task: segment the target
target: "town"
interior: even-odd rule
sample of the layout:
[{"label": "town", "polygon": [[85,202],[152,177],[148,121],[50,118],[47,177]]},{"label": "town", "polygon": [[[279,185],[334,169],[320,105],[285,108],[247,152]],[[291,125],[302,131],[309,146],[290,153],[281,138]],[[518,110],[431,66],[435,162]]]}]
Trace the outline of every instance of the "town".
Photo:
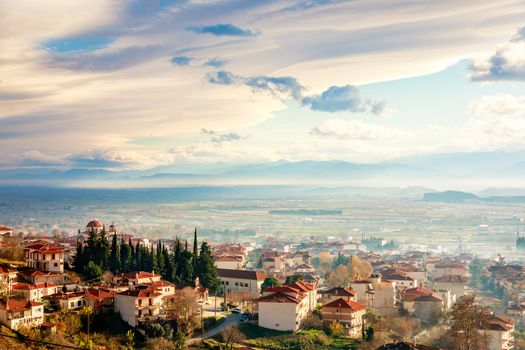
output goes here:
[{"label": "town", "polygon": [[[475,343],[478,349],[497,350],[520,349],[525,343],[525,288],[525,264],[509,261],[503,256],[489,259],[463,252],[434,252],[405,249],[395,241],[372,236],[356,241],[329,240],[296,242],[269,237],[261,245],[249,239],[234,243],[200,241],[196,228],[190,241],[177,238],[150,240],[119,229],[118,225],[92,220],[73,235],[28,234],[0,224],[1,299],[0,303],[1,347],[12,349],[45,346],[99,349],[137,348],[178,349],[204,347],[212,349],[230,349],[238,347],[256,349],[462,349],[465,342]],[[515,249],[523,249],[523,238],[517,237]]]}]

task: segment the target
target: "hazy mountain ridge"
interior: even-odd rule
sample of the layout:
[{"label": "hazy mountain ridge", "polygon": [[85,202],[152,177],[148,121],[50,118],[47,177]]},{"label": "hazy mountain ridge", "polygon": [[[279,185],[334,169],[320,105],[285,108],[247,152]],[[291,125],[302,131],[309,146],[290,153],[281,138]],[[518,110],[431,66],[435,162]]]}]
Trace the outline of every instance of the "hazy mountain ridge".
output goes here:
[{"label": "hazy mountain ridge", "polygon": [[[53,168],[24,168],[0,170],[0,184],[11,185],[75,186],[102,187],[195,185],[282,184],[306,184],[329,185],[337,187],[352,185],[360,188],[365,187],[412,187],[416,185],[435,187],[432,182],[449,181],[453,184],[440,187],[457,188],[452,182],[462,180],[467,184],[473,179],[477,180],[486,187],[499,185],[499,180],[513,179],[514,184],[520,185],[525,164],[525,150],[511,152],[502,151],[486,152],[441,154],[406,157],[380,163],[361,164],[337,160],[319,161],[308,160],[295,162],[283,160],[265,163],[247,164],[229,164],[222,162],[210,164],[191,164],[187,163],[162,166],[143,170],[115,170],[78,168],[66,170],[60,170]],[[486,196],[510,195],[509,190],[502,193],[487,193]],[[521,191],[517,194],[525,195],[525,191]],[[512,186],[512,181],[504,184]]]}]

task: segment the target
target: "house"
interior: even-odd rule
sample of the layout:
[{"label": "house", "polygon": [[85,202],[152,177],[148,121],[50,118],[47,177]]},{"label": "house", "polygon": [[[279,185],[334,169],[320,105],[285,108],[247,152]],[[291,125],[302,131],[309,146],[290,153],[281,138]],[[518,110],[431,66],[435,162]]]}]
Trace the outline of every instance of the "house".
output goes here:
[{"label": "house", "polygon": [[396,301],[396,283],[392,281],[383,279],[381,273],[376,273],[366,280],[356,280],[351,283],[351,288],[357,291],[358,295],[358,302],[359,302],[373,308],[377,309],[383,316],[388,315],[392,315],[397,312]]},{"label": "house", "polygon": [[115,310],[128,325],[135,327],[143,323],[157,320],[161,312],[161,308],[163,301],[162,294],[159,293],[148,288],[149,289],[133,289],[115,294],[114,301]]},{"label": "house", "polygon": [[312,273],[316,270],[314,268],[311,264],[305,263],[301,263],[303,264],[296,265],[294,268],[297,273],[301,274]]},{"label": "house", "polygon": [[322,298],[323,304],[325,304],[329,302],[340,298],[344,298],[345,300],[352,301],[356,301],[357,299],[357,292],[351,289],[343,287],[336,287],[320,292],[322,294]]},{"label": "house", "polygon": [[388,269],[382,271],[381,274],[383,279],[395,282],[397,290],[401,291],[407,288],[412,288],[418,286],[418,281],[412,277],[401,271],[396,269]]},{"label": "house", "polygon": [[340,322],[344,327],[346,336],[360,336],[363,326],[363,317],[366,312],[366,306],[362,304],[343,298],[338,298],[326,304],[321,308],[321,312],[324,326],[327,327],[334,321]]},{"label": "house", "polygon": [[298,330],[303,319],[307,316],[309,308],[308,297],[303,293],[296,289],[289,287],[277,287],[284,290],[274,292],[268,291],[266,295],[254,300],[257,308],[259,326],[265,328],[283,331],[294,331]]},{"label": "house", "polygon": [[217,269],[218,275],[221,282],[221,288],[223,293],[240,292],[250,292],[252,299],[260,296],[261,286],[267,275],[254,271],[248,270],[226,269]]},{"label": "house", "polygon": [[468,282],[468,278],[464,276],[458,275],[443,275],[434,279],[434,287],[438,289],[449,289],[456,297],[458,299],[465,294],[465,287]]},{"label": "house", "polygon": [[16,283],[11,286],[11,293],[14,295],[19,295],[25,299],[31,301],[36,301],[40,302],[43,297],[58,293],[60,287],[53,283],[46,283],[31,284],[25,283]]},{"label": "house", "polygon": [[215,258],[215,265],[217,268],[226,269],[241,269],[243,265],[243,260],[241,257],[231,256],[221,256]]},{"label": "house", "polygon": [[152,282],[156,282],[161,280],[161,276],[153,272],[137,271],[133,272],[129,272],[123,273],[118,274],[113,277],[113,283],[120,285],[132,285],[147,284]]},{"label": "house", "polygon": [[26,269],[24,270],[18,271],[18,280],[24,281],[28,283],[34,284],[45,283],[53,283],[58,285],[62,285],[66,283],[67,279],[65,274],[56,272],[44,272],[36,270],[30,269]]},{"label": "house", "polygon": [[441,262],[435,264],[432,271],[432,275],[434,279],[444,276],[458,275],[459,276],[468,277],[469,271],[465,265],[465,264],[458,262]]},{"label": "house", "polygon": [[414,299],[418,297],[428,295],[432,295],[433,293],[432,289],[426,288],[417,287],[415,288],[409,288],[402,291],[401,296],[402,307],[407,313],[412,314],[415,312],[415,306]]},{"label": "house", "polygon": [[7,267],[0,266],[0,284],[2,284],[5,288],[9,289],[9,285],[17,281],[17,271],[13,269],[5,268]]},{"label": "house", "polygon": [[494,314],[487,315],[481,324],[478,328],[478,332],[486,337],[487,350],[509,350],[514,348],[514,337],[512,333],[514,332],[514,321],[510,318]]},{"label": "house", "polygon": [[17,330],[21,325],[37,326],[42,324],[44,316],[43,304],[38,302],[18,299],[10,299],[6,300],[0,300],[0,323],[12,329]]},{"label": "house", "polygon": [[103,288],[88,288],[88,289],[84,296],[85,305],[91,308],[95,314],[105,313],[110,312],[114,310],[114,300],[115,292],[111,290]]},{"label": "house", "polygon": [[427,281],[427,273],[422,269],[409,263],[403,263],[395,265],[395,269],[409,276],[414,279],[417,283],[416,287],[424,287]]},{"label": "house", "polygon": [[75,310],[79,310],[85,306],[86,306],[85,293],[83,292],[69,292],[67,293],[61,292],[48,296],[44,298],[49,300],[50,304],[55,306],[62,310],[66,310],[68,311]]},{"label": "house", "polygon": [[309,284],[301,280],[298,280],[288,285],[288,286],[296,289],[306,294],[306,295],[308,299],[308,303],[309,311],[312,311],[316,308],[317,304],[317,288],[315,285]]},{"label": "house", "polygon": [[439,296],[432,294],[418,296],[413,299],[414,307],[414,316],[419,319],[422,323],[427,324],[435,324],[442,317],[444,309],[444,305],[443,301]]},{"label": "house", "polygon": [[63,273],[64,271],[64,250],[60,247],[45,243],[36,243],[25,247],[24,249],[26,258],[26,262],[28,267],[39,271]]},{"label": "house", "polygon": [[148,287],[164,296],[167,295],[171,295],[175,294],[176,285],[167,281],[161,280],[160,280],[148,283],[141,284],[143,285],[138,285],[137,288],[148,288]]}]

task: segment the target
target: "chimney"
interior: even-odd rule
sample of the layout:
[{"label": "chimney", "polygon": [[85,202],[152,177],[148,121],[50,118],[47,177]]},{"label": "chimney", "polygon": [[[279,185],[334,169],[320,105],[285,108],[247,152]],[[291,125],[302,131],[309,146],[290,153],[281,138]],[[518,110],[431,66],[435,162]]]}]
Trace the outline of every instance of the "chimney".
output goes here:
[{"label": "chimney", "polygon": [[371,276],[371,280],[373,284],[377,284],[381,282],[382,275],[380,274],[382,273],[373,273]]}]

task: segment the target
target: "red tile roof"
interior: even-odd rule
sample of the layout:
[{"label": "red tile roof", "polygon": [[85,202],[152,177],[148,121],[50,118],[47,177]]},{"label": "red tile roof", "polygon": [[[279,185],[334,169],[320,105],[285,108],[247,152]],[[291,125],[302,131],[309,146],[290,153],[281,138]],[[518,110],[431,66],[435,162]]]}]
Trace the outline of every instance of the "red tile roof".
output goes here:
[{"label": "red tile roof", "polygon": [[344,296],[348,297],[348,296],[352,297],[356,296],[357,293],[351,289],[350,289],[343,287],[334,287],[334,288],[324,291],[323,294],[326,294],[336,296]]},{"label": "red tile roof", "polygon": [[10,299],[5,303],[6,307],[6,310],[14,312],[24,311],[29,310],[33,307],[39,306],[44,304],[37,302],[24,300],[14,299]]},{"label": "red tile roof", "polygon": [[353,311],[357,311],[366,309],[366,306],[356,302],[347,300],[343,298],[339,298],[324,305],[321,309],[322,311],[322,309],[330,307],[344,309],[349,309]]},{"label": "red tile roof", "polygon": [[264,293],[287,293],[302,294],[303,292],[298,289],[288,286],[284,285],[282,286],[276,286],[264,289],[263,292]]},{"label": "red tile roof", "polygon": [[100,300],[105,299],[109,299],[114,297],[115,293],[114,291],[108,290],[101,288],[89,288],[87,294],[86,292],[85,296],[92,299]]},{"label": "red tile roof", "polygon": [[118,293],[118,295],[122,295],[129,296],[144,298],[142,297],[151,297],[160,296],[161,294],[156,292],[149,289],[136,289],[134,290],[129,290]]},{"label": "red tile roof", "polygon": [[253,301],[257,303],[263,302],[274,303],[293,303],[297,304],[301,302],[301,299],[295,298],[287,294],[281,293],[275,293],[265,296],[263,296]]},{"label": "red tile roof", "polygon": [[232,278],[252,280],[263,281],[266,277],[266,275],[255,271],[249,270],[224,269],[217,269],[219,277],[226,278]]}]

